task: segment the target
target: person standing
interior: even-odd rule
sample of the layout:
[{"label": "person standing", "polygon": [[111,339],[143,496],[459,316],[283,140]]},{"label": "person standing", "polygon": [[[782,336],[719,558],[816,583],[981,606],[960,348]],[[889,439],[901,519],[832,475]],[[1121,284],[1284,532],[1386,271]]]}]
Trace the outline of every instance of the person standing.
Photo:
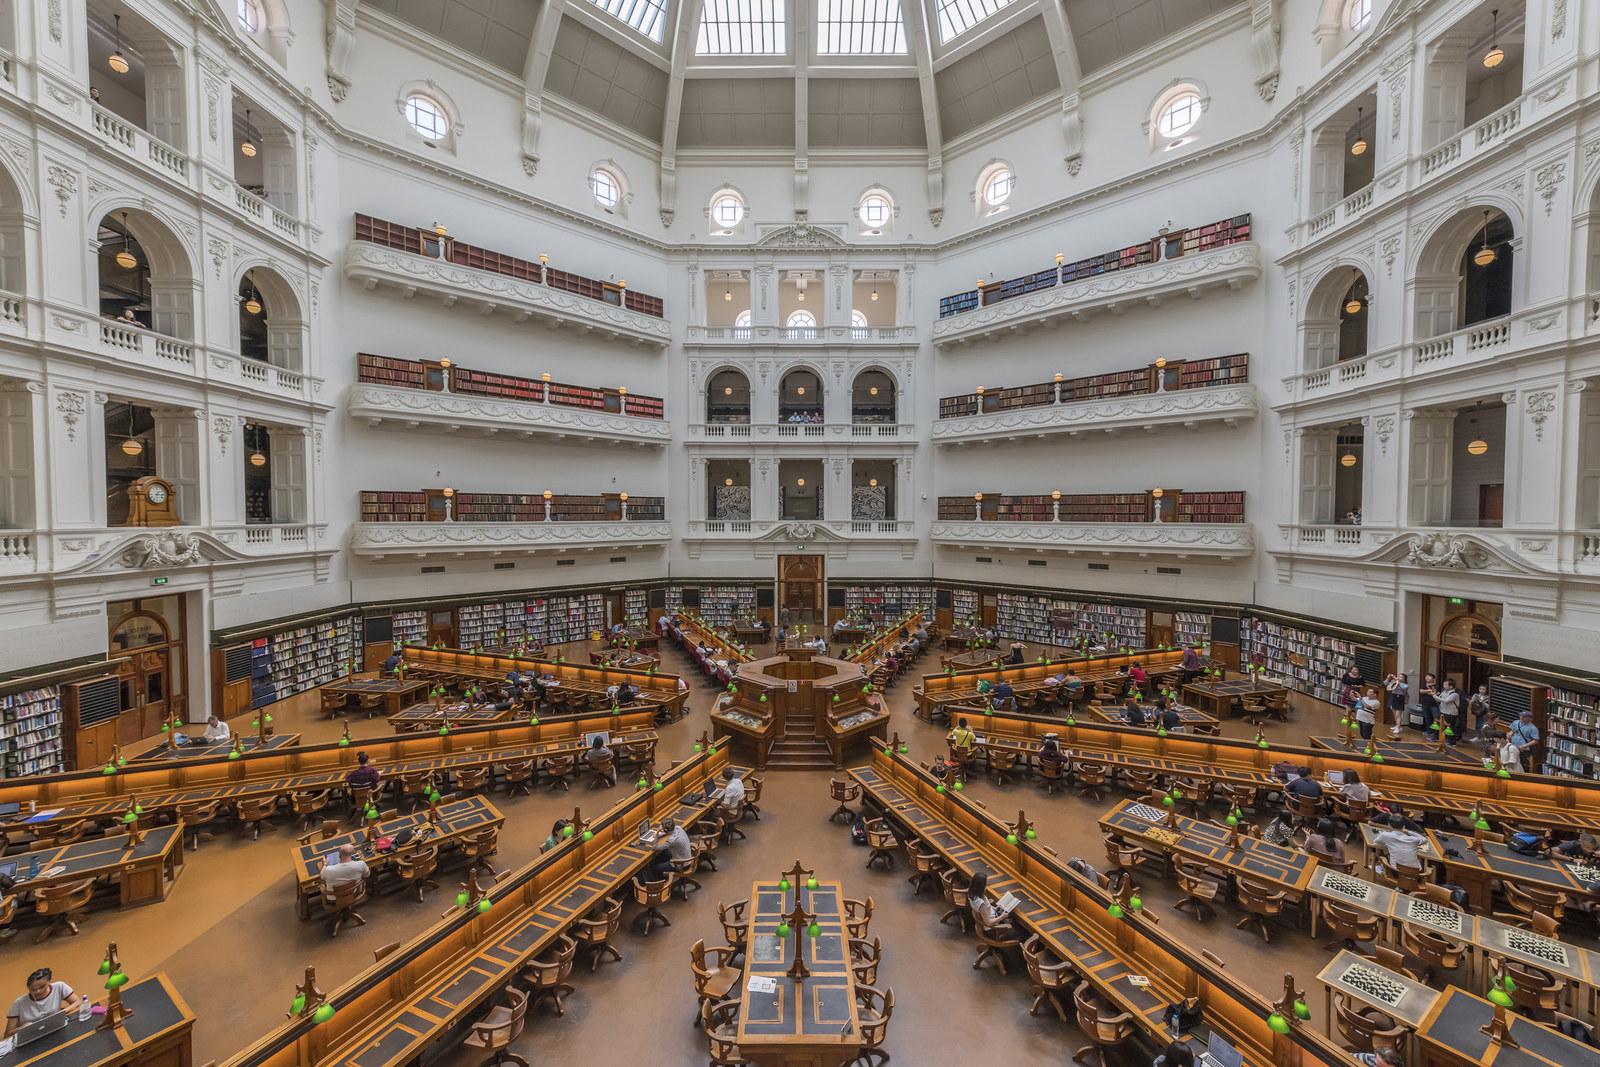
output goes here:
[{"label": "person standing", "polygon": [[1421,708],[1424,719],[1422,728],[1424,733],[1430,733],[1433,729],[1438,712],[1438,699],[1439,691],[1435,675],[1431,673],[1426,673],[1419,695],[1418,702]]},{"label": "person standing", "polygon": [[1438,704],[1441,738],[1448,738],[1448,744],[1455,746],[1459,741],[1462,733],[1463,721],[1460,691],[1456,689],[1454,681],[1446,677],[1438,696]]},{"label": "person standing", "polygon": [[1368,686],[1356,706],[1355,715],[1360,735],[1363,740],[1371,740],[1377,719],[1377,714],[1381,704],[1374,687]]},{"label": "person standing", "polygon": [[1525,708],[1520,714],[1518,723],[1510,730],[1509,744],[1515,747],[1517,754],[1517,765],[1514,769],[1520,771],[1532,769],[1532,747],[1538,743],[1540,736],[1539,730],[1533,722],[1533,712]]},{"label": "person standing", "polygon": [[1474,718],[1474,737],[1481,742],[1485,734],[1491,715],[1489,695],[1487,685],[1479,685],[1476,692],[1469,698],[1468,707]]},{"label": "person standing", "polygon": [[1341,703],[1347,708],[1354,708],[1359,702],[1366,683],[1357,664],[1353,661],[1341,677]]},{"label": "person standing", "polygon": [[1387,705],[1392,717],[1391,731],[1394,736],[1399,737],[1406,720],[1409,694],[1409,687],[1406,673],[1388,675],[1384,683],[1387,694]]},{"label": "person standing", "polygon": [[1181,685],[1187,685],[1199,674],[1201,667],[1201,661],[1195,645],[1187,645],[1184,650],[1180,666],[1181,672]]}]

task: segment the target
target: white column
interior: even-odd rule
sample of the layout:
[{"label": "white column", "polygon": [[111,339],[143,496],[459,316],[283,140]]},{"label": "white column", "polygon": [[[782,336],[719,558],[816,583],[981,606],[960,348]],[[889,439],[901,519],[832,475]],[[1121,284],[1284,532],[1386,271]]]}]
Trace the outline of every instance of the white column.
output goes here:
[{"label": "white column", "polygon": [[778,507],[779,462],[770,456],[755,459],[752,465],[752,521],[757,522],[771,522],[777,519]]},{"label": "white column", "polygon": [[208,468],[210,524],[219,527],[243,525],[246,519],[244,475],[250,452],[244,416],[223,408],[213,407],[207,411],[204,440],[213,457]]},{"label": "white column", "polygon": [[93,393],[91,387],[52,381],[45,396],[50,430],[46,436],[48,457],[38,468],[51,472],[48,489],[50,509],[49,525],[56,530],[104,526],[106,519],[106,479],[104,453],[104,394]]},{"label": "white column", "polygon": [[138,43],[145,60],[145,93],[146,111],[145,130],[153,137],[176,151],[188,155],[190,148],[186,127],[187,106],[186,71],[175,49],[163,39],[149,35]]},{"label": "white column", "polygon": [[[1552,529],[1560,523],[1563,502],[1572,495],[1562,462],[1571,462],[1577,453],[1564,453],[1562,443],[1566,434],[1568,398],[1561,380],[1526,386],[1518,393],[1505,393],[1506,417],[1504,468],[1504,527]],[[1571,398],[1575,407],[1580,395]]]},{"label": "white column", "polygon": [[823,503],[824,512],[823,518],[829,521],[847,522],[851,517],[851,464],[848,458],[836,456],[823,462],[823,481],[826,486]]},{"label": "white column", "polygon": [[42,394],[42,387],[35,383],[9,382],[0,385],[0,529],[31,529],[35,527],[36,503],[35,429],[34,408],[37,397]]},{"label": "white column", "polygon": [[1395,408],[1373,413],[1363,418],[1364,431],[1362,504],[1363,524],[1371,526],[1394,526],[1399,524],[1400,496],[1400,428],[1402,424],[1399,409]]},{"label": "white column", "polygon": [[1473,39],[1464,34],[1450,33],[1427,49],[1423,80],[1420,150],[1425,152],[1454,138],[1462,129],[1465,111],[1467,50],[1474,44]]},{"label": "white column", "polygon": [[293,139],[289,132],[275,121],[270,120],[262,124],[260,149],[263,163],[263,186],[266,200],[279,210],[292,216],[296,214],[296,206],[300,200],[297,187],[299,173]]}]

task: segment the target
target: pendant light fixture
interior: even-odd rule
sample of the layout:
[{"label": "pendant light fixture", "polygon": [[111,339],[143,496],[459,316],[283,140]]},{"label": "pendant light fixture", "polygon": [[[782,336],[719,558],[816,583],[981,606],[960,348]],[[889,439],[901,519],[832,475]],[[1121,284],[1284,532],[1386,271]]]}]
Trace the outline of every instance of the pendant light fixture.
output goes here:
[{"label": "pendant light fixture", "polygon": [[135,457],[141,454],[143,450],[143,443],[134,436],[134,412],[133,405],[128,405],[129,427],[128,433],[120,446],[123,453],[131,457]]},{"label": "pendant light fixture", "polygon": [[260,315],[263,309],[259,296],[259,292],[251,279],[249,283],[249,291],[243,303],[244,310],[251,315]]},{"label": "pendant light fixture", "polygon": [[1492,14],[1492,23],[1491,46],[1482,61],[1485,68],[1492,69],[1498,66],[1504,61],[1505,53],[1497,44],[1497,23],[1498,9],[1493,9]]},{"label": "pendant light fixture", "polygon": [[731,293],[731,289],[725,281],[725,287],[724,300],[727,302],[731,302],[732,298]]},{"label": "pendant light fixture", "polygon": [[1340,459],[1341,466],[1348,468],[1355,466],[1358,461],[1357,455],[1350,453],[1345,453]]},{"label": "pendant light fixture", "polygon": [[257,148],[250,137],[251,129],[251,111],[247,107],[245,121],[244,138],[240,146],[241,153],[248,158],[254,158],[257,154]]},{"label": "pendant light fixture", "polygon": [[1357,297],[1352,295],[1351,299],[1344,305],[1345,312],[1350,315],[1354,315],[1360,312],[1363,306],[1362,301]]},{"label": "pendant light fixture", "polygon": [[875,286],[870,295],[870,299],[875,302],[879,300],[879,295]]},{"label": "pendant light fixture", "polygon": [[125,269],[134,269],[138,264],[138,260],[132,253],[130,249],[130,237],[127,226],[126,212],[123,212],[123,247],[115,256],[116,263]]},{"label": "pendant light fixture", "polygon": [[1351,146],[1350,152],[1354,155],[1359,156],[1365,153],[1368,148],[1368,142],[1360,135],[1359,130],[1363,108],[1358,107],[1358,117],[1355,126],[1357,133],[1357,138]]},{"label": "pendant light fixture", "polygon": [[251,425],[252,453],[249,457],[250,464],[258,469],[266,465],[267,459],[262,450],[260,442],[261,427]]},{"label": "pendant light fixture", "polygon": [[114,50],[108,58],[108,64],[111,69],[118,74],[125,74],[129,72],[130,66],[121,49],[120,38],[120,14],[114,14],[116,43]]},{"label": "pendant light fixture", "polygon": [[1480,267],[1485,267],[1493,263],[1497,257],[1495,249],[1490,246],[1487,240],[1490,212],[1486,209],[1482,241],[1479,250],[1473,255],[1473,262]]},{"label": "pendant light fixture", "polygon": [[1478,456],[1484,455],[1488,450],[1488,443],[1482,439],[1475,439],[1467,445],[1467,450],[1471,455]]}]

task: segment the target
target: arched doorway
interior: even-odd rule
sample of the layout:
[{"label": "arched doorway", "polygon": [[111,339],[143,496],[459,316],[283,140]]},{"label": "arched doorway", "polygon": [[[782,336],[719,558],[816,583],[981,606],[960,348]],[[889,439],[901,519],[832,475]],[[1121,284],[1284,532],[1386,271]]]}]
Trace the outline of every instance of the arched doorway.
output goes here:
[{"label": "arched doorway", "polygon": [[171,595],[110,603],[106,606],[109,631],[109,658],[122,660],[118,667],[122,713],[119,719],[118,742],[125,744],[158,734],[171,713],[185,719],[184,679],[187,671],[184,609],[182,596]]},{"label": "arched doorway", "polygon": [[1486,685],[1499,666],[1501,659],[1501,605],[1497,603],[1430,596],[1424,621],[1424,659],[1440,683],[1451,678],[1468,697],[1480,685]]},{"label": "arched doorway", "polygon": [[779,621],[789,626],[805,624],[811,632],[820,628],[824,618],[822,607],[823,593],[823,557],[807,555],[785,556],[779,557]]}]

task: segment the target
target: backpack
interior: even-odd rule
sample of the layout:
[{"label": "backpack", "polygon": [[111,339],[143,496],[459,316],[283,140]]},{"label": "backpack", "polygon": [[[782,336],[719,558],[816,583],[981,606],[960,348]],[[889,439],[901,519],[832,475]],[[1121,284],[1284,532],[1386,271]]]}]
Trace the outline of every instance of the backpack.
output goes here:
[{"label": "backpack", "polygon": [[1538,856],[1544,851],[1544,841],[1542,835],[1524,831],[1518,831],[1507,838],[1506,843],[1509,850],[1519,855],[1530,856]]},{"label": "backpack", "polygon": [[1462,887],[1451,884],[1441,886],[1449,892],[1452,904],[1464,911],[1469,910],[1469,897],[1466,890]]},{"label": "backpack", "polygon": [[853,845],[864,846],[867,844],[867,836],[865,822],[863,818],[858,816],[851,826],[851,840]]}]

